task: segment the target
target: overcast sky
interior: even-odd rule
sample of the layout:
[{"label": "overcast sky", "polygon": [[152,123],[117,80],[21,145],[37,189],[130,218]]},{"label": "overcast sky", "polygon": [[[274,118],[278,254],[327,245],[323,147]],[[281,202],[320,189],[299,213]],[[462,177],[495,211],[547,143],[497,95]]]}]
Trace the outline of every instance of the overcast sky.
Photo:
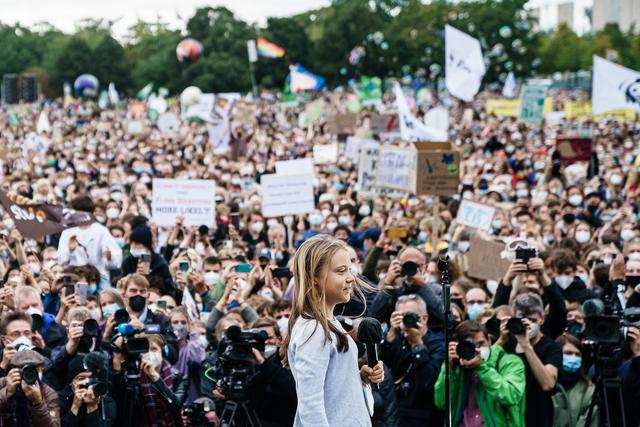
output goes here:
[{"label": "overcast sky", "polygon": [[154,20],[158,15],[173,27],[184,28],[186,19],[192,16],[197,7],[210,6],[225,6],[248,22],[264,23],[268,16],[287,16],[329,5],[330,0],[213,0],[209,1],[197,0],[56,0],[0,0],[0,22],[12,24],[16,22],[29,26],[37,22],[47,21],[65,32],[72,32],[77,21],[86,18],[120,19],[114,27],[114,31],[118,37],[126,33],[127,28],[141,18],[145,20]]}]

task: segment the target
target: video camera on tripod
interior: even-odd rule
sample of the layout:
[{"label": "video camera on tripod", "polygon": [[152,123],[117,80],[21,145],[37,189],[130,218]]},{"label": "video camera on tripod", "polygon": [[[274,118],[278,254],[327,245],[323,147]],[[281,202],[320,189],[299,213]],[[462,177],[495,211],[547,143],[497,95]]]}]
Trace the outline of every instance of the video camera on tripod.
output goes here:
[{"label": "video camera on tripod", "polygon": [[640,327],[640,308],[636,307],[623,310],[608,300],[589,299],[583,304],[583,308],[585,319],[585,324],[584,335],[587,345],[598,345],[610,349],[611,353],[619,351],[627,339],[628,326],[632,325]]},{"label": "video camera on tripod", "polygon": [[[149,351],[149,340],[145,337],[136,337],[136,335],[143,333],[160,333],[159,325],[145,325],[145,329],[137,330],[129,323],[130,317],[126,309],[119,309],[114,314],[117,325],[115,329],[116,333],[111,341],[113,351],[123,353],[127,359],[127,363],[139,360],[140,356]],[[123,337],[123,343],[121,347],[118,347],[113,344],[119,337]]]}]

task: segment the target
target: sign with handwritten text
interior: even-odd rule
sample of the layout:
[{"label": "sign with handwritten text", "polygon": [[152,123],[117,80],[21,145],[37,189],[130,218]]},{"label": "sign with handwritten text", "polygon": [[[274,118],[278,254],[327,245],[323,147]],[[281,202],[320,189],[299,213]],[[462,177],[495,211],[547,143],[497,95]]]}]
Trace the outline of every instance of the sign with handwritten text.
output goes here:
[{"label": "sign with handwritten text", "polygon": [[376,186],[408,191],[412,191],[411,170],[411,162],[412,152],[411,150],[394,147],[384,147],[380,149],[376,178]]},{"label": "sign with handwritten text", "polygon": [[467,199],[463,199],[459,207],[456,220],[458,224],[460,224],[487,231],[491,229],[492,220],[496,210],[494,207],[472,201]]}]

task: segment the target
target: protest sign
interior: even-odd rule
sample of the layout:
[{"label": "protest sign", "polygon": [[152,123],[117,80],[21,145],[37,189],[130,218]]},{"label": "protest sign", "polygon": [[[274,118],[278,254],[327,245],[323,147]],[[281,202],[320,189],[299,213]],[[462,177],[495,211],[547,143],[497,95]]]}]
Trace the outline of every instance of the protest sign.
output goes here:
[{"label": "protest sign", "polygon": [[503,278],[511,263],[511,261],[502,257],[502,254],[505,249],[505,244],[495,241],[482,239],[473,235],[470,239],[469,251],[467,254],[467,259],[468,263],[467,274],[471,277],[482,280],[492,280],[499,281]]},{"label": "protest sign", "polygon": [[385,133],[394,132],[399,130],[399,122],[397,114],[386,114],[372,113],[370,120],[370,130],[375,133]]},{"label": "protest sign", "polygon": [[379,156],[379,145],[365,145],[360,151],[358,169],[357,189],[358,193],[367,196],[372,196],[377,193],[375,189],[377,164]]},{"label": "protest sign", "polygon": [[337,142],[332,144],[317,144],[313,146],[313,154],[314,164],[329,164],[337,162],[338,152],[338,146]]},{"label": "protest sign", "polygon": [[215,107],[215,94],[210,93],[200,95],[196,104],[185,107],[182,110],[182,120],[197,119],[211,123],[215,122],[216,118]]},{"label": "protest sign", "polygon": [[568,137],[558,137],[556,140],[556,149],[560,156],[561,163],[566,164],[572,164],[578,161],[590,161],[592,153],[592,138]]},{"label": "protest sign", "polygon": [[160,226],[170,227],[175,226],[176,216],[184,216],[184,226],[212,225],[215,220],[215,180],[169,179],[153,178],[153,185],[152,210],[153,221]]},{"label": "protest sign", "polygon": [[60,205],[42,204],[34,203],[31,199],[24,197],[12,192],[6,192],[0,189],[0,202],[4,210],[13,220],[16,227],[23,237],[33,239],[39,239],[45,236],[62,232],[64,229],[89,224],[95,220],[90,213],[77,211],[71,209],[67,209]]},{"label": "protest sign", "polygon": [[514,99],[515,100],[507,99],[489,99],[486,103],[486,113],[489,115],[494,115],[498,117],[518,117],[520,113],[520,107],[521,103],[520,100]]},{"label": "protest sign", "polygon": [[440,196],[449,196],[457,193],[460,180],[460,153],[452,147],[451,143],[447,142],[419,142],[413,144],[411,158],[413,159],[411,171],[412,176],[411,180],[414,193],[419,195],[426,194]]},{"label": "protest sign", "polygon": [[412,151],[408,148],[394,147],[390,146],[380,147],[376,175],[376,185],[382,187],[411,192],[412,186],[410,170],[412,162]]},{"label": "protest sign", "polygon": [[309,158],[300,158],[298,159],[277,161],[275,165],[276,171],[276,175],[282,176],[285,175],[294,175],[309,174],[314,176],[314,168],[313,159]]},{"label": "protest sign", "polygon": [[349,136],[346,141],[344,154],[346,158],[351,160],[356,163],[360,157],[360,153],[364,145],[380,145],[377,141],[369,139],[364,138],[360,138],[353,136]]},{"label": "protest sign", "polygon": [[519,120],[525,123],[541,123],[543,116],[545,99],[546,87],[537,85],[525,85],[522,96]]},{"label": "protest sign", "polygon": [[269,174],[261,176],[262,204],[262,212],[265,217],[273,217],[308,213],[314,211],[313,176],[310,174],[294,175],[285,175]]},{"label": "protest sign", "polygon": [[458,224],[465,225],[470,227],[488,231],[491,229],[492,220],[496,210],[494,207],[466,199],[463,199],[460,204],[456,220]]},{"label": "protest sign", "polygon": [[311,125],[315,124],[321,116],[324,111],[325,107],[325,101],[321,98],[306,105],[304,112],[305,121],[304,125],[305,127]]},{"label": "protest sign", "polygon": [[327,124],[327,131],[332,134],[336,135],[343,134],[354,134],[357,122],[357,114],[353,113],[335,113],[328,117]]},{"label": "protest sign", "polygon": [[591,105],[586,102],[582,102],[566,101],[563,106],[566,119],[571,120],[575,118],[579,119],[584,118],[590,118],[592,114]]},{"label": "protest sign", "polygon": [[445,81],[448,91],[454,96],[468,102],[472,101],[479,89],[486,69],[479,40],[449,25],[445,25]]},{"label": "protest sign", "polygon": [[253,126],[256,122],[256,114],[257,106],[253,104],[249,104],[242,102],[240,102],[235,105],[234,112],[234,119],[238,124],[246,126]]},{"label": "protest sign", "polygon": [[156,124],[161,133],[166,135],[176,133],[180,129],[181,122],[177,115],[174,113],[167,112],[160,115]]}]

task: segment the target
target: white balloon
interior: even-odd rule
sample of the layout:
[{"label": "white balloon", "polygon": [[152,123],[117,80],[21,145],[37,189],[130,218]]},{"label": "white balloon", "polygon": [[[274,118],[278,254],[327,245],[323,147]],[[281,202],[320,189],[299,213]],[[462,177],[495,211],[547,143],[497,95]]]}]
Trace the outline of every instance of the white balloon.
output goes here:
[{"label": "white balloon", "polygon": [[180,97],[181,107],[184,108],[198,104],[202,95],[202,91],[197,87],[192,86],[185,88]]}]

